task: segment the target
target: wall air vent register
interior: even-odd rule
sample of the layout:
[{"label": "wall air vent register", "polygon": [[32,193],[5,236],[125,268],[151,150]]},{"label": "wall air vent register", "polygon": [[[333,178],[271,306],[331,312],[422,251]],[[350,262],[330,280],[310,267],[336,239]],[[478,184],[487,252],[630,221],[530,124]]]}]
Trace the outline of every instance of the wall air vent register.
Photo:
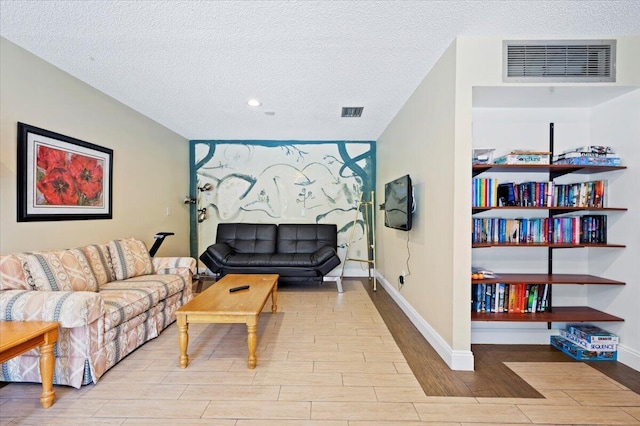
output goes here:
[{"label": "wall air vent register", "polygon": [[364,107],[342,107],[342,110],[341,117],[355,118],[360,117],[362,116],[363,108]]},{"label": "wall air vent register", "polygon": [[503,42],[503,82],[581,82],[585,83],[594,82],[615,82],[616,40],[541,40],[537,41],[525,40],[509,40]]}]

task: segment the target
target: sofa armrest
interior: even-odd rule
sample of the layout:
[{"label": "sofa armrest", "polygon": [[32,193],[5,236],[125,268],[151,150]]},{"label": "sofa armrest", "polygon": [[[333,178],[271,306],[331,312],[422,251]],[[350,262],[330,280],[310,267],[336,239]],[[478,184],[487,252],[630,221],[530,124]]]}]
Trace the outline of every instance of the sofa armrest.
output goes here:
[{"label": "sofa armrest", "polygon": [[154,257],[152,260],[154,273],[161,274],[172,274],[184,276],[189,279],[196,273],[196,260],[190,257]]},{"label": "sofa armrest", "polygon": [[315,265],[319,265],[326,262],[332,258],[337,256],[336,251],[332,247],[328,246],[323,246],[312,254],[311,257],[312,263]]},{"label": "sofa armrest", "polygon": [[105,314],[103,300],[99,293],[86,291],[40,291],[8,290],[0,292],[0,320],[9,321],[59,321],[62,328],[72,328],[91,324]]},{"label": "sofa armrest", "polygon": [[229,256],[235,254],[235,250],[232,249],[228,244],[224,243],[215,243],[207,248],[207,252],[214,258],[219,262],[223,264],[227,262]]}]

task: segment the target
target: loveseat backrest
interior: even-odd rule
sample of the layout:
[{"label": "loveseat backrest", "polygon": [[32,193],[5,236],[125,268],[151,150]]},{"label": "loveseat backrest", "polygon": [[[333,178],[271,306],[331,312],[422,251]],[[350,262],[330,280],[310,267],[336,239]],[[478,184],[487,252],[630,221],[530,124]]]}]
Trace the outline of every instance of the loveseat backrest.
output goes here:
[{"label": "loveseat backrest", "polygon": [[333,224],[281,224],[278,226],[277,239],[277,253],[289,253],[310,254],[315,252],[323,246],[329,246],[337,250],[337,225]]},{"label": "loveseat backrest", "polygon": [[217,228],[216,243],[225,243],[231,247],[236,253],[265,253],[267,254],[276,252],[276,224],[270,224],[227,223],[220,223]]}]

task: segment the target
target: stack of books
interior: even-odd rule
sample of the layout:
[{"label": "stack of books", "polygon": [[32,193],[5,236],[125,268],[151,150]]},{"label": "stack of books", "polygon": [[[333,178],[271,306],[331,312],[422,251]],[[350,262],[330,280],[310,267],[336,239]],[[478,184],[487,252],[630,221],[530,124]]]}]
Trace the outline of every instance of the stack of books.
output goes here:
[{"label": "stack of books", "polygon": [[617,358],[617,344],[620,342],[618,336],[594,325],[584,324],[569,324],[566,330],[560,330],[560,336],[551,336],[551,345],[566,354],[579,361],[615,361]]},{"label": "stack of books", "polygon": [[587,165],[621,166],[621,159],[615,153],[614,149],[609,146],[586,145],[567,150],[553,158],[553,164]]}]

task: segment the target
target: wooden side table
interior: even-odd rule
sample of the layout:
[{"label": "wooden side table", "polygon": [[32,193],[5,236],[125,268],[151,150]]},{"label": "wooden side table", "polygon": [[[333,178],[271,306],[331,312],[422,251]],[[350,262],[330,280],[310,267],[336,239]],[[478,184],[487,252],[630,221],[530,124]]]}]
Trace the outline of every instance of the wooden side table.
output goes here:
[{"label": "wooden side table", "polygon": [[53,405],[55,394],[53,387],[54,360],[53,349],[58,336],[58,322],[23,321],[0,321],[0,363],[3,363],[17,356],[34,348],[39,347],[40,353],[40,359],[39,364],[42,381],[43,391],[40,398],[40,401],[43,408],[48,408]]}]

